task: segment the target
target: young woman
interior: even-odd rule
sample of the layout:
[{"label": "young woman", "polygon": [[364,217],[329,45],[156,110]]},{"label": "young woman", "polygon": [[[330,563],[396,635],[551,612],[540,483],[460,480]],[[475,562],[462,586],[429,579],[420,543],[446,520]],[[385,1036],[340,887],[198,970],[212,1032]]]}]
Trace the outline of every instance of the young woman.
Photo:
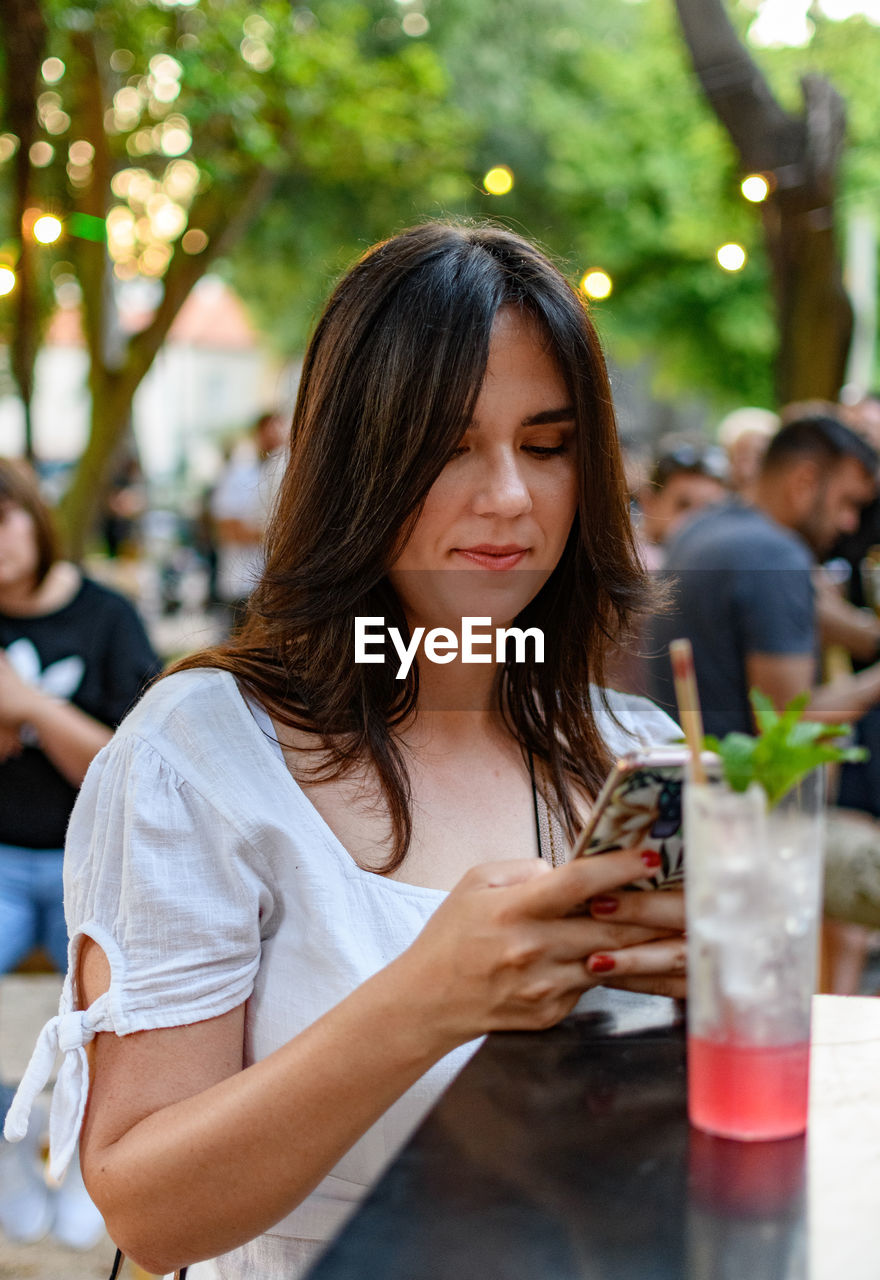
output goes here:
[{"label": "young woman", "polygon": [[[60,972],[66,971],[68,938],[64,915],[62,869],[64,835],[77,792],[88,766],[159,666],[138,614],[124,598],[84,577],[76,566],[59,558],[51,517],[32,473],[22,464],[0,458],[0,972],[7,972],[40,945]],[[42,1236],[50,1228],[66,1243],[87,1244],[102,1229],[100,1219],[70,1178],[61,1198],[51,1196],[33,1151],[39,1136],[36,1125],[29,1144],[16,1150],[0,1143],[0,1225],[12,1238],[26,1240]],[[0,1114],[5,1114],[12,1091],[0,1085]]]},{"label": "young woman", "polygon": [[62,848],[68,819],[86,769],[160,665],[137,614],[123,597],[84,577],[77,567],[59,558],[51,517],[32,474],[21,464],[0,458],[0,973],[10,970],[34,947],[43,945],[60,972],[66,970],[67,942],[62,896]]},{"label": "young woman", "polygon": [[[649,994],[684,995],[683,909],[680,893],[618,893],[649,866],[638,848],[553,867],[619,749],[639,741],[669,740],[674,725],[647,702],[599,694],[604,646],[640,600],[644,579],[632,544],[607,377],[596,336],[579,297],[539,252],[507,230],[431,225],[407,231],[369,251],[332,294],[306,357],[292,431],[291,456],[268,537],[267,566],[241,634],[227,646],[193,657],[148,694],[91,770],[69,832],[68,910],[80,961],[77,985],[64,993],[61,1019],[43,1032],[47,1058],[56,1042],[67,1050],[52,1154],[57,1172],[69,1157],[89,1093],[82,1138],[83,1171],[115,1241],[154,1273],[208,1257],[221,1278],[298,1276],[469,1054],[476,1038],[493,1029],[549,1027],[579,1000],[626,999],[598,984]],[[455,653],[472,617],[482,631],[514,626],[544,631],[544,662],[508,643],[502,662]],[[356,618],[386,633],[385,661],[355,661]],[[426,641],[403,679],[391,628],[403,644]],[[44,1075],[35,1064],[14,1113],[13,1130]]]}]

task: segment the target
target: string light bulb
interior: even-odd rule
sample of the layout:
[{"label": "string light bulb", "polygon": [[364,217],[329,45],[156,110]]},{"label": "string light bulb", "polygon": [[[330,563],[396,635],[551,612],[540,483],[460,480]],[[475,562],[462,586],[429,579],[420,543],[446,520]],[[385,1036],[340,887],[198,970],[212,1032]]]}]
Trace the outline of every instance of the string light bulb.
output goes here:
[{"label": "string light bulb", "polygon": [[740,244],[733,242],[728,242],[717,249],[715,257],[718,263],[724,270],[732,273],[740,270],[745,266],[747,259],[746,251]]},{"label": "string light bulb", "polygon": [[611,277],[603,270],[599,268],[590,268],[581,279],[580,286],[583,292],[591,299],[598,300],[607,298],[612,293],[613,283]]},{"label": "string light bulb", "polygon": [[770,185],[767,179],[761,174],[751,174],[744,178],[741,184],[741,192],[745,199],[753,203],[760,203],[767,199],[770,192]]}]

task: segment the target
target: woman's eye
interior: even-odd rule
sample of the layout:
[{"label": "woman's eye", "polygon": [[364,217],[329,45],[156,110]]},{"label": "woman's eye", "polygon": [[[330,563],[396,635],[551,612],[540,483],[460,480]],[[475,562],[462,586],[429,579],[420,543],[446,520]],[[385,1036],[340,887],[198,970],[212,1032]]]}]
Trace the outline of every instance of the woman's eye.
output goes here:
[{"label": "woman's eye", "polygon": [[526,446],[526,451],[537,457],[546,457],[562,455],[568,451],[568,444],[564,442],[554,446],[536,445]]},{"label": "woman's eye", "polygon": [[458,445],[450,454],[448,460],[452,460],[466,453],[468,448],[468,445]]}]

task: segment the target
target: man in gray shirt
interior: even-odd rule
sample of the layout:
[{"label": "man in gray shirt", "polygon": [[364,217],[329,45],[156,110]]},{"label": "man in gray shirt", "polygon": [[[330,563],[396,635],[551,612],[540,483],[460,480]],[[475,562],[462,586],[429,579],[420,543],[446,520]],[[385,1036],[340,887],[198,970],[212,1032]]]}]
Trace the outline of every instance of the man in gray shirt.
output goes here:
[{"label": "man in gray shirt", "polygon": [[733,730],[753,732],[748,690],[759,687],[779,708],[805,689],[813,691],[807,713],[811,718],[831,721],[856,719],[880,700],[880,663],[824,686],[817,685],[819,636],[813,580],[816,561],[829,552],[839,535],[856,529],[861,509],[876,493],[877,454],[862,438],[832,417],[819,415],[792,420],[772,438],[764,459],[753,506],[734,502],[710,509],[689,523],[669,546],[666,572],[673,598],[670,610],[651,620],[648,644],[651,694],[663,707],[675,708],[668,654],[669,641],[681,635],[691,639],[706,731],[721,735]]}]

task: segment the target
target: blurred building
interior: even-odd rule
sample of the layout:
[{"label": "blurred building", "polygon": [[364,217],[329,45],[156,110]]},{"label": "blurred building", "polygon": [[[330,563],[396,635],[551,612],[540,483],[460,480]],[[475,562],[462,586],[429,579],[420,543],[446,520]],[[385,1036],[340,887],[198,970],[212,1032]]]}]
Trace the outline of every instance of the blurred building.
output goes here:
[{"label": "blurred building", "polygon": [[[154,480],[187,477],[197,484],[209,481],[217,472],[228,439],[269,406],[292,407],[296,383],[252,325],[239,298],[221,279],[208,275],[195,286],[174,321],[167,340],[134,397],[133,427],[145,475]],[[74,461],[83,449],[88,430],[87,360],[78,305],[59,309],[51,321],[37,364],[33,412],[35,445],[38,456],[50,464]],[[123,328],[131,334],[146,326],[157,300],[151,282],[134,282],[119,291],[120,317]],[[24,436],[22,408],[7,381],[0,399],[0,454],[21,454]]]}]

